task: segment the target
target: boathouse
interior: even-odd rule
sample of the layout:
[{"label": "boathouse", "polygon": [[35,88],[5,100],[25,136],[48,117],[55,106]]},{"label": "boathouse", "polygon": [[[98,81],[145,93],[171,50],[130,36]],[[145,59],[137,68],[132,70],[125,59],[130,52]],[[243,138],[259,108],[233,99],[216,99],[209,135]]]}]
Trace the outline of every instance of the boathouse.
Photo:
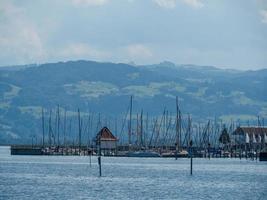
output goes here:
[{"label": "boathouse", "polygon": [[267,144],[267,127],[260,127],[256,126],[258,127],[237,127],[235,131],[232,134],[234,138],[235,141],[240,144],[249,144],[247,143],[253,144],[251,143],[258,144]]},{"label": "boathouse", "polygon": [[95,139],[96,143],[96,145],[100,145],[102,153],[104,153],[104,155],[115,155],[117,152],[117,142],[118,140],[107,127],[103,127],[97,134]]}]

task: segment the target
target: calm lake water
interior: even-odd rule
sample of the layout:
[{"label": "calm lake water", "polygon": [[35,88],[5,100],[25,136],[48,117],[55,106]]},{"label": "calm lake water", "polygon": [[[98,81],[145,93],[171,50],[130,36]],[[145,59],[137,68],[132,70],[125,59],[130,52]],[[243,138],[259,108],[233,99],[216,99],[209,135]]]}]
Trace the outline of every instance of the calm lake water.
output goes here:
[{"label": "calm lake water", "polygon": [[8,147],[0,147],[0,199],[106,199],[236,199],[248,199],[267,200],[267,162],[258,162],[249,160],[229,159],[194,159],[194,165],[193,176],[190,176],[190,159],[153,158],[116,158],[102,157],[102,163],[103,177],[98,177],[98,171],[97,158],[92,156],[92,164],[90,168],[89,157],[77,156],[11,156]]}]

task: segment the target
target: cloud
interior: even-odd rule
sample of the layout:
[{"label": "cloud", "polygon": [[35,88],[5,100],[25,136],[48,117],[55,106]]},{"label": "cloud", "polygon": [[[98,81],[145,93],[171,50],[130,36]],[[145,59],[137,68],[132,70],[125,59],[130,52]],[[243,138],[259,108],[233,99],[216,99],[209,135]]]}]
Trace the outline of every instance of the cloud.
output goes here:
[{"label": "cloud", "polygon": [[153,2],[154,2],[159,6],[164,8],[171,9],[175,8],[178,1],[179,1],[193,8],[199,9],[197,8],[201,8],[205,5],[199,0],[153,0]]},{"label": "cloud", "polygon": [[153,55],[152,51],[146,46],[142,44],[134,44],[130,45],[126,47],[128,56],[132,59],[135,60],[143,59],[152,57]]},{"label": "cloud", "polygon": [[74,44],[70,44],[56,52],[55,51],[55,56],[60,58],[69,60],[74,59],[99,59],[101,60],[106,58],[109,57],[109,53],[108,52],[99,50],[92,47],[86,44],[82,43],[72,43]]},{"label": "cloud", "polygon": [[153,0],[158,6],[169,9],[172,9],[176,7],[176,0]]},{"label": "cloud", "polygon": [[261,9],[260,14],[262,18],[261,21],[262,23],[266,23],[267,25],[267,10],[262,10]]},{"label": "cloud", "polygon": [[0,55],[1,65],[9,64],[11,60],[14,63],[22,64],[42,61],[46,54],[44,50],[42,40],[35,26],[27,19],[25,10],[12,4],[11,1],[1,1],[0,6],[0,24],[1,22],[0,31]]},{"label": "cloud", "polygon": [[101,6],[106,4],[106,2],[107,4],[109,0],[72,0],[72,2],[74,5],[78,5],[93,6]]},{"label": "cloud", "polygon": [[183,2],[189,6],[193,7],[194,8],[198,8],[196,9],[201,8],[205,5],[199,0],[183,0]]}]

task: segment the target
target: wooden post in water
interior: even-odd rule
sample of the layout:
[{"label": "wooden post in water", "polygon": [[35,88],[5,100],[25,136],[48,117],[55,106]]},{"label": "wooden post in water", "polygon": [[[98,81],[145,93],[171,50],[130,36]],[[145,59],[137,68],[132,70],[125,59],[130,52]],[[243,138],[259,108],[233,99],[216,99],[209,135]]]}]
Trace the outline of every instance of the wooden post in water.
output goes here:
[{"label": "wooden post in water", "polygon": [[101,177],[102,176],[101,165],[101,156],[98,157],[99,171],[99,176]]},{"label": "wooden post in water", "polygon": [[239,145],[239,158],[241,161],[242,157],[242,145]]},{"label": "wooden post in water", "polygon": [[90,153],[90,169],[91,167],[91,163],[92,151]]},{"label": "wooden post in water", "polygon": [[99,172],[99,176],[101,177],[102,176],[101,161],[101,137],[100,135],[97,139],[98,151],[98,158]]},{"label": "wooden post in water", "polygon": [[192,147],[193,143],[191,139],[189,143],[190,147],[190,175],[192,175],[193,165],[193,151]]}]

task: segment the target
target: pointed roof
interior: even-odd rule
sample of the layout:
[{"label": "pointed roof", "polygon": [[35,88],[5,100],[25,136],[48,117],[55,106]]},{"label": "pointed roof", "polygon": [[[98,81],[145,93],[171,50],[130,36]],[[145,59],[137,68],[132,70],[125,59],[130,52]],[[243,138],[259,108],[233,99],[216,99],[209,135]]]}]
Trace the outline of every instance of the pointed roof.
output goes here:
[{"label": "pointed roof", "polygon": [[226,128],[224,128],[219,138],[219,141],[224,144],[230,143],[230,137],[228,133]]},{"label": "pointed roof", "polygon": [[107,127],[103,127],[98,133],[96,136],[96,140],[100,140],[99,139],[102,141],[116,141],[118,140],[111,132]]}]

